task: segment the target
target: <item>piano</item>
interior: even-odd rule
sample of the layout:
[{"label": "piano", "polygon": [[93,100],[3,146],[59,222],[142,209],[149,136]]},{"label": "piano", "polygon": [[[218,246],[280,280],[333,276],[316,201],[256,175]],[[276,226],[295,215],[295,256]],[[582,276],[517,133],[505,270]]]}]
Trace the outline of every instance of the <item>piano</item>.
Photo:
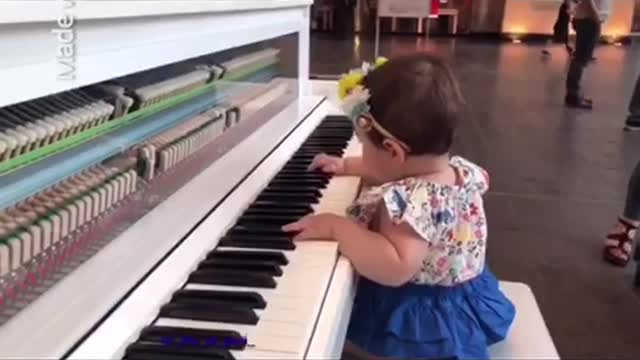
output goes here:
[{"label": "piano", "polygon": [[[60,2],[40,1],[0,4],[0,51],[9,55],[0,62],[0,239],[0,358],[101,359],[315,359],[340,358],[353,299],[355,279],[349,263],[339,255],[335,241],[294,242],[279,227],[310,213],[327,212],[342,214],[359,192],[359,179],[306,171],[312,157],[321,152],[344,156],[357,155],[361,149],[350,124],[329,96],[316,94],[309,79],[309,0],[179,1],[125,1]],[[59,77],[61,62],[51,27],[61,25],[61,16],[73,19],[75,57],[64,78]]]},{"label": "piano", "polygon": [[[322,240],[294,243],[279,227],[308,213],[329,212],[342,214],[360,190],[360,179],[305,171],[310,161],[319,151],[349,157],[361,151],[350,124],[338,107],[335,81],[309,81],[309,0],[133,0],[59,1],[0,1],[0,178],[0,358],[49,359],[340,359],[358,280],[349,262],[338,253],[336,243]],[[530,288],[524,284],[500,282],[519,310],[510,338],[491,348],[492,359],[559,358]]]}]

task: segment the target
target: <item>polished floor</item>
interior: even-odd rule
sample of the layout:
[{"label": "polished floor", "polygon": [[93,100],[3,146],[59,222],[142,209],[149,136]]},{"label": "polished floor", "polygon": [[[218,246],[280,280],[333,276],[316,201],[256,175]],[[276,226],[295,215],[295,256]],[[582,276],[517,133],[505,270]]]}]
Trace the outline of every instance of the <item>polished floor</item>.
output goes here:
[{"label": "polished floor", "polygon": [[[622,208],[628,179],[635,162],[640,160],[640,133],[624,133],[622,129],[628,101],[637,75],[640,71],[640,47],[601,46],[596,50],[597,61],[588,67],[585,74],[585,93],[594,99],[595,111],[566,110],[562,105],[568,56],[561,48],[551,47],[552,57],[545,59],[541,56],[542,45],[482,43],[466,39],[419,39],[404,36],[384,39],[380,53],[386,56],[418,50],[433,51],[448,59],[460,79],[469,104],[469,115],[458,136],[456,152],[486,167],[491,173],[492,188],[486,199],[489,222],[489,261],[500,279],[524,282],[532,287],[562,358],[635,359],[640,358],[640,298],[632,286],[633,267],[614,268],[603,263],[600,256],[603,237]],[[374,57],[371,39],[359,38],[337,40],[329,36],[315,34],[312,38],[312,74],[338,74]]]}]

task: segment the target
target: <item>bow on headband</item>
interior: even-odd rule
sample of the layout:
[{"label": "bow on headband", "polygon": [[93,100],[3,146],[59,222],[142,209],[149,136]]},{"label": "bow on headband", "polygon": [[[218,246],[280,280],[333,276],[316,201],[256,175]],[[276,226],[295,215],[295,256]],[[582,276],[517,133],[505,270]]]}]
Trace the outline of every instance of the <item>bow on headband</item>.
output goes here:
[{"label": "bow on headband", "polygon": [[371,109],[368,103],[370,96],[370,91],[363,86],[363,81],[369,72],[374,70],[382,66],[388,62],[388,59],[381,57],[375,60],[375,64],[370,64],[366,62],[359,69],[355,69],[342,76],[339,82],[339,96],[342,101],[342,107],[346,114],[354,120]]}]

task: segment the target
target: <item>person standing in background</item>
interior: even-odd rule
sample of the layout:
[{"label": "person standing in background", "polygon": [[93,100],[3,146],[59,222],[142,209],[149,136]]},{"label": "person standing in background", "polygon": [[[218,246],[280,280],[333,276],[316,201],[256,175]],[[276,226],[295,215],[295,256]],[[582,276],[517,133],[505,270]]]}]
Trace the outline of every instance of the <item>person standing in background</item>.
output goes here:
[{"label": "person standing in background", "polygon": [[635,88],[630,101],[628,109],[629,110],[629,114],[626,120],[625,127],[624,129],[628,131],[636,131],[640,130],[640,74],[636,81]]},{"label": "person standing in background", "polygon": [[339,39],[346,39],[354,33],[354,11],[356,0],[333,0],[334,4],[335,14],[335,33]]},{"label": "person standing in background", "polygon": [[579,0],[576,6],[573,22],[576,32],[576,42],[574,56],[570,64],[567,76],[566,85],[566,89],[565,106],[573,108],[592,109],[593,105],[592,99],[585,98],[581,91],[580,86],[584,69],[593,56],[593,53],[601,32],[601,23],[606,20],[610,12],[611,6],[610,0]]},{"label": "person standing in background", "polygon": [[[561,5],[559,9],[557,19],[554,25],[553,32],[553,42],[565,44],[564,45],[570,57],[573,53],[573,49],[569,43],[569,27],[571,20],[571,16],[573,15],[575,0],[564,0]],[[549,53],[547,51],[545,54]]]},{"label": "person standing in background", "polygon": [[[600,24],[600,31],[597,36],[598,40],[602,34],[602,28],[609,18],[612,12],[613,0],[602,0],[597,3],[599,12]],[[596,57],[592,55],[591,61],[595,61]]]}]

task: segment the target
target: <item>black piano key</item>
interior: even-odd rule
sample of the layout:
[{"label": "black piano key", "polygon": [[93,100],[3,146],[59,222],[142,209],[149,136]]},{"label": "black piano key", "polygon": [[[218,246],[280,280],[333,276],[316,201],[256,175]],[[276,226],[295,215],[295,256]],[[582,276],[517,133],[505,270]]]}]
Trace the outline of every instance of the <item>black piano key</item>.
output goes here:
[{"label": "black piano key", "polygon": [[301,177],[312,178],[316,178],[325,179],[330,178],[334,175],[332,174],[320,171],[303,171],[281,170],[276,177],[276,179],[286,177],[293,177],[297,178]]},{"label": "black piano key", "polygon": [[237,224],[244,223],[253,223],[272,224],[276,226],[281,226],[299,220],[301,216],[291,215],[274,214],[267,211],[266,210],[265,214],[250,214],[246,213],[239,218]]},{"label": "black piano key", "polygon": [[235,225],[224,237],[232,237],[237,239],[239,237],[246,236],[266,238],[281,240],[292,240],[292,233],[284,232],[279,225],[270,226],[266,225],[258,228],[254,227],[250,227],[241,225]]},{"label": "black piano key", "polygon": [[[341,145],[345,145],[349,141],[352,136],[347,132],[337,129],[331,130],[327,130],[314,134],[308,138],[309,143],[310,142],[321,140],[328,141],[339,141]],[[307,141],[303,145],[307,145]]]},{"label": "black piano key", "polygon": [[257,201],[269,200],[285,202],[290,202],[299,203],[301,202],[311,204],[317,204],[319,201],[319,197],[311,195],[299,194],[275,193],[264,192],[257,196]]},{"label": "black piano key", "polygon": [[294,155],[294,156],[301,155],[316,155],[322,153],[324,153],[328,155],[341,157],[343,155],[343,151],[336,150],[322,149],[299,149]]},{"label": "black piano key", "polygon": [[312,161],[316,156],[317,155],[309,154],[304,154],[296,155],[294,154],[290,159],[289,161],[299,160],[303,160]]},{"label": "black piano key", "polygon": [[346,126],[352,127],[351,119],[347,116],[343,115],[327,115],[323,120],[322,124],[330,123],[343,124]]},{"label": "black piano key", "polygon": [[226,291],[204,290],[182,289],[177,291],[173,294],[172,301],[178,301],[182,299],[190,299],[208,301],[223,303],[228,303],[234,307],[243,307],[255,309],[264,309],[266,306],[266,302],[262,296],[258,292],[242,291]]},{"label": "black piano key", "polygon": [[289,261],[284,253],[276,251],[248,251],[226,250],[214,250],[207,255],[207,259],[212,259],[216,258],[225,259],[229,259],[262,260],[271,261],[283,266],[288,265]]},{"label": "black piano key", "polygon": [[281,186],[276,186],[268,185],[262,192],[262,194],[284,194],[307,196],[312,196],[318,198],[322,196],[321,192],[317,189],[302,185],[298,186],[292,186],[288,188],[285,188]]},{"label": "black piano key", "polygon": [[300,177],[292,176],[283,176],[279,177],[275,177],[268,185],[283,186],[299,185],[302,186],[312,186],[318,188],[324,188],[329,183],[329,179],[325,177],[314,177],[298,176]]},{"label": "black piano key", "polygon": [[288,160],[286,164],[287,165],[295,165],[308,166],[312,163],[315,156],[305,155],[303,156],[299,156],[301,157],[295,156]]},{"label": "black piano key", "polygon": [[189,346],[168,346],[162,343],[148,342],[135,342],[127,347],[125,354],[125,358],[130,359],[141,359],[150,354],[152,359],[196,359],[200,360],[205,359],[220,359],[231,360],[235,359],[228,350],[213,347]]},{"label": "black piano key", "polygon": [[256,325],[259,319],[257,315],[252,309],[244,307],[233,307],[229,305],[212,302],[208,303],[204,303],[184,301],[185,302],[171,302],[161,307],[159,317],[179,319],[184,319],[200,321],[217,322]]},{"label": "black piano key", "polygon": [[299,218],[311,213],[313,211],[310,209],[291,209],[283,208],[271,207],[265,206],[267,207],[251,207],[244,211],[244,215],[276,215],[289,216]]},{"label": "black piano key", "polygon": [[285,172],[288,171],[298,171],[302,173],[313,172],[308,169],[309,164],[303,164],[297,163],[293,162],[295,163],[290,163],[286,164],[282,167],[281,171]]},{"label": "black piano key", "polygon": [[263,200],[259,201],[256,201],[250,205],[250,208],[271,209],[277,208],[279,209],[294,210],[298,210],[314,211],[310,204],[304,203],[298,203],[282,202],[267,200]]},{"label": "black piano key", "polygon": [[286,242],[284,241],[293,242],[291,234],[282,232],[282,234],[262,234],[242,233],[238,233],[230,234],[223,236],[221,240],[251,241],[279,241]]},{"label": "black piano key", "polygon": [[295,250],[296,246],[294,242],[289,240],[288,241],[270,240],[244,240],[224,239],[219,242],[219,246],[226,247],[248,248],[261,249],[284,250]]},{"label": "black piano key", "polygon": [[345,144],[335,145],[327,144],[329,145],[313,144],[306,144],[299,148],[296,154],[303,152],[309,152],[314,151],[321,152],[325,152],[344,153],[344,145],[346,145],[346,141]]},{"label": "black piano key", "polygon": [[339,149],[343,148],[346,144],[346,139],[341,139],[333,137],[328,138],[322,138],[315,140],[309,141],[304,144],[303,148],[326,148]]},{"label": "black piano key", "polygon": [[206,259],[198,265],[198,269],[218,269],[239,270],[254,271],[263,273],[278,277],[282,276],[282,270],[279,265],[273,262],[260,260],[247,260],[225,259]]},{"label": "black piano key", "polygon": [[197,283],[218,285],[242,286],[264,288],[276,288],[276,283],[274,279],[271,275],[264,273],[240,270],[218,269],[198,269],[189,276],[189,281]]},{"label": "black piano key", "polygon": [[166,326],[147,326],[140,333],[139,340],[145,342],[161,343],[167,346],[178,345],[185,342],[191,342],[186,340],[197,339],[205,347],[215,347],[221,349],[243,350],[246,346],[246,340],[238,331],[226,330],[200,329]]}]

